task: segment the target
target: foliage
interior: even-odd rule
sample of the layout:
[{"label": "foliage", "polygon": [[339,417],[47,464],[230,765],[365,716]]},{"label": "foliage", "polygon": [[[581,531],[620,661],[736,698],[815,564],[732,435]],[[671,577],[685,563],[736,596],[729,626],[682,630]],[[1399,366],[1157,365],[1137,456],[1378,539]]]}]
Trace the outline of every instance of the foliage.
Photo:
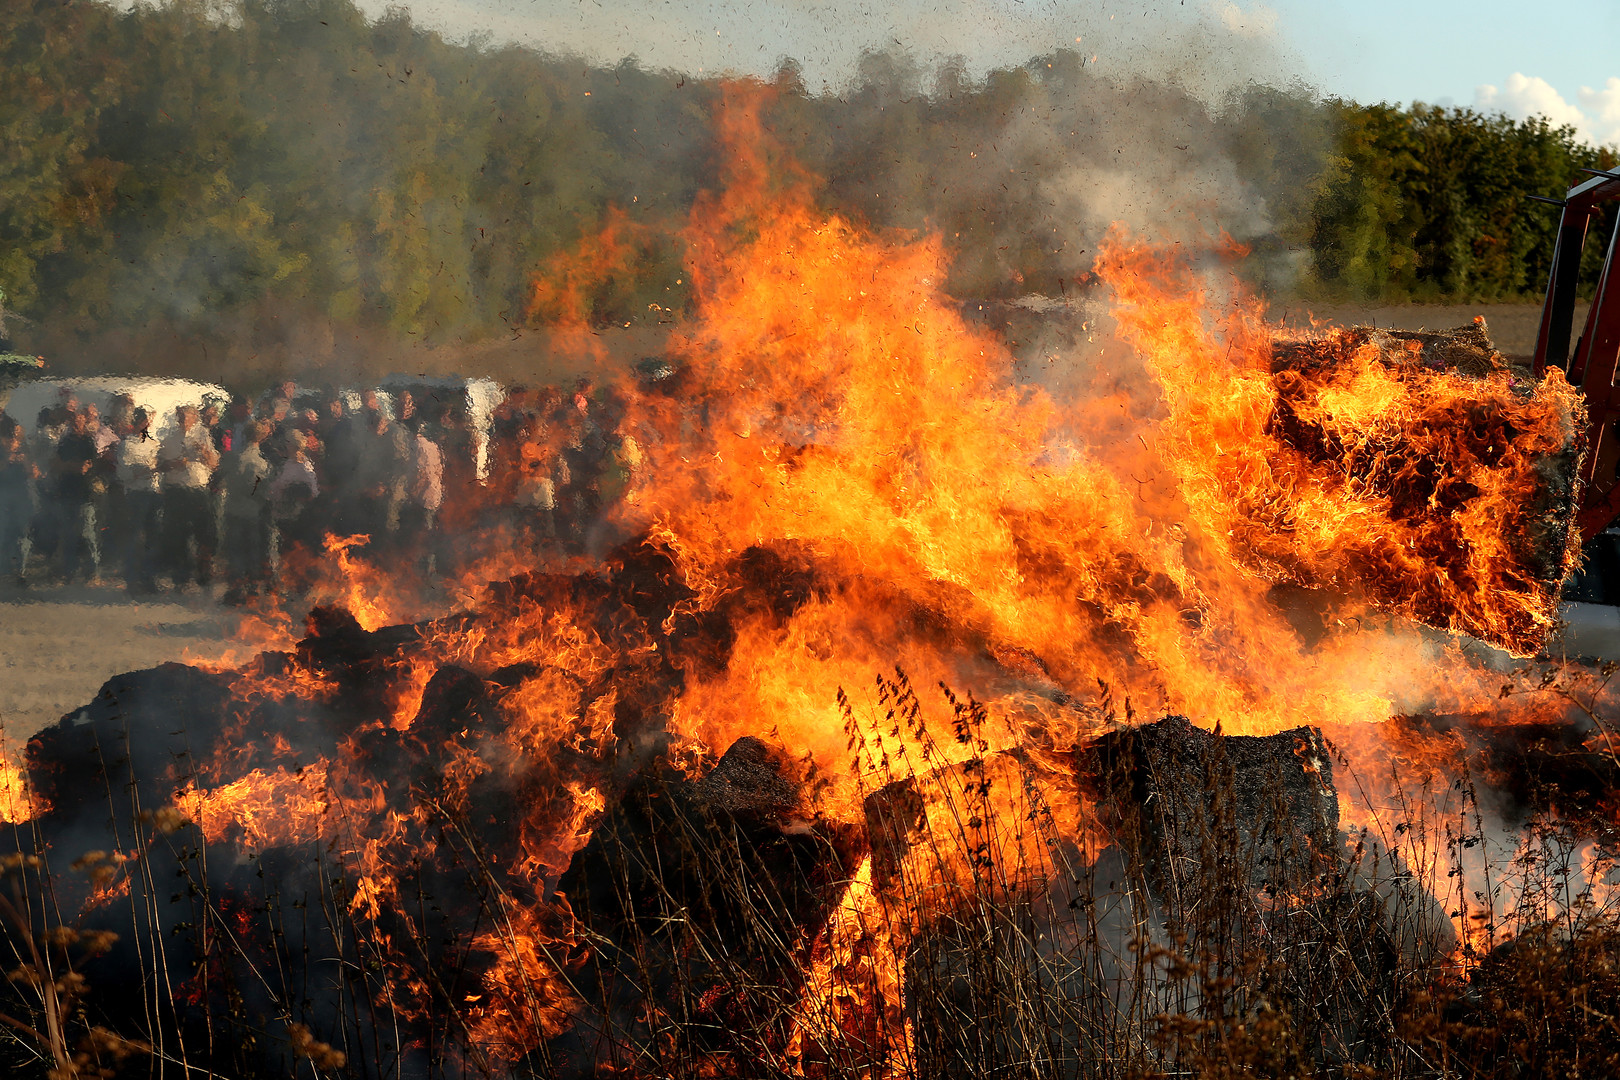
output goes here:
[{"label": "foliage", "polygon": [[[725,102],[717,79],[646,69],[631,59],[609,68],[515,46],[449,41],[395,9],[372,21],[349,0],[172,0],[131,6],[20,0],[0,10],[0,287],[35,324],[89,338],[119,329],[164,325],[184,334],[318,316],[339,325],[435,340],[503,335],[536,317],[532,282],[610,212],[669,234],[715,179],[714,134]],[[773,124],[808,169],[825,179],[825,205],[884,227],[937,232],[953,256],[952,293],[979,300],[1084,289],[1096,241],[1115,218],[1142,232],[1206,238],[1224,231],[1253,249],[1245,270],[1265,289],[1368,298],[1513,298],[1536,294],[1547,271],[1556,212],[1526,195],[1558,196],[1587,167],[1613,167],[1615,152],[1581,145],[1570,129],[1460,110],[1321,100],[1305,90],[1252,86],[1212,104],[1175,85],[1099,77],[1078,53],[1062,51],[974,80],[957,61],[928,70],[902,53],[868,53],[846,92],[808,92],[791,61],[778,72]],[[684,304],[679,246],[664,244],[590,306],[599,322],[663,321]]]},{"label": "foliage", "polygon": [[[1599,150],[1578,142],[1571,127],[1554,127],[1542,116],[1519,122],[1500,115],[1422,105],[1403,110],[1384,104],[1369,107],[1333,100],[1325,106],[1335,114],[1339,133],[1336,149],[1318,180],[1312,239],[1316,283],[1325,289],[1371,299],[1499,299],[1533,295],[1543,287],[1550,267],[1557,223],[1557,209],[1527,197],[1557,198],[1584,177],[1581,168],[1611,169],[1617,160],[1613,149]],[[1584,268],[1592,281],[1602,251],[1593,243]]]}]

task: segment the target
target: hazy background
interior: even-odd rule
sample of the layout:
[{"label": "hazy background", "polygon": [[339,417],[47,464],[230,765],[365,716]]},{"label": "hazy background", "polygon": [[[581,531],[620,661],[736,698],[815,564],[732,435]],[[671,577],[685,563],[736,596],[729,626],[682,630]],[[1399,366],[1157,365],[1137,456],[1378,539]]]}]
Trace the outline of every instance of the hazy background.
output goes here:
[{"label": "hazy background", "polygon": [[[534,282],[615,214],[641,239],[633,262],[592,287],[587,314],[617,363],[652,354],[692,301],[676,233],[699,192],[716,184],[715,118],[726,74],[764,78],[778,91],[767,120],[776,139],[821,179],[823,208],[881,227],[941,235],[953,262],[947,290],[966,306],[1085,294],[1097,242],[1116,221],[1143,237],[1203,244],[1224,232],[1252,249],[1241,272],[1281,305],[1533,302],[1546,277],[1555,213],[1528,196],[1558,197],[1581,173],[1617,162],[1599,136],[1608,105],[1550,118],[1501,110],[1532,98],[1537,84],[1509,73],[1486,95],[1503,108],[1357,100],[1334,89],[1322,41],[1357,42],[1335,19],[1367,29],[1363,14],[1210,2],[1141,5],[991,2],[918,4],[465,3],[379,11],[344,0],[177,0],[126,7],[29,1],[0,9],[0,278],[18,347],[47,357],[56,370],[179,373],[250,390],[282,375],[350,381],[402,369],[542,381],[563,376]],[[1409,61],[1411,28],[1367,51],[1367,68],[1432,73],[1452,64],[1454,81],[1495,72],[1507,14],[1475,10],[1423,44],[1424,65]],[[1512,33],[1533,42],[1552,32],[1530,23]],[[1588,41],[1607,16],[1594,8]]]},{"label": "hazy background", "polygon": [[[787,56],[802,63],[809,86],[839,89],[852,79],[862,50],[900,48],[928,62],[960,55],[975,74],[1010,65],[1081,39],[1101,70],[1114,74],[1178,72],[1189,55],[1199,67],[1211,60],[1190,44],[1213,27],[1244,40],[1247,47],[1234,54],[1218,33],[1213,39],[1231,62],[1227,77],[1251,75],[1278,83],[1301,80],[1325,93],[1367,102],[1426,103],[1499,109],[1521,119],[1538,113],[1574,126],[1590,142],[1620,143],[1620,62],[1613,49],[1620,36],[1620,7],[1609,0],[1573,0],[1541,13],[1515,0],[1276,0],[1266,3],[1221,0],[1110,2],[1106,0],[903,0],[899,2],[671,3],[661,0],[619,0],[609,3],[526,0],[431,0],[411,6],[416,19],[455,34],[481,34],[610,62],[632,55],[655,67],[765,73]],[[388,4],[366,0],[365,9],[380,15]]]}]

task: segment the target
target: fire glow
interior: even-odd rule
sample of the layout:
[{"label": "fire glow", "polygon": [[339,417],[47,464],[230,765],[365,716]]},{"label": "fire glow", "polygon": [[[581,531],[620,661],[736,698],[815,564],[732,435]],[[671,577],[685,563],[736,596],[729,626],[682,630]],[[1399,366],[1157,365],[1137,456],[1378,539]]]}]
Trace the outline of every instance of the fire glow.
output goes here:
[{"label": "fire glow", "polygon": [[[622,388],[646,463],[616,511],[616,529],[658,551],[675,604],[654,633],[637,627],[633,596],[609,634],[593,608],[596,578],[537,574],[497,590],[498,616],[439,619],[418,634],[408,661],[377,667],[372,685],[344,688],[298,653],[275,674],[248,667],[231,676],[237,698],[319,702],[360,694],[375,716],[335,748],[251,744],[205,765],[178,804],[210,840],[256,848],[319,840],[361,878],[351,911],[402,936],[426,933],[399,902],[401,874],[442,846],[477,848],[443,823],[475,815],[468,792],[489,777],[509,778],[518,847],[496,872],[501,919],[467,944],[491,959],[467,1001],[470,1053],[484,1062],[513,1061],[565,1027],[578,1008],[563,958],[583,946],[557,884],[606,808],[628,740],[662,730],[667,756],[696,773],[744,735],[768,739],[806,779],[805,822],[858,823],[877,767],[923,774],[1013,750],[1034,764],[1036,798],[1012,775],[995,786],[1037,800],[1062,838],[1095,852],[1086,797],[1039,764],[1116,723],[1177,714],[1232,734],[1263,734],[1322,724],[1355,761],[1389,752],[1375,726],[1424,701],[1493,711],[1501,678],[1465,663],[1458,647],[1412,622],[1470,632],[1528,654],[1551,628],[1557,585],[1523,579],[1501,540],[1525,519],[1533,457],[1567,446],[1578,403],[1558,373],[1516,397],[1505,373],[1486,375],[1487,391],[1513,403],[1514,445],[1473,447],[1447,436],[1482,385],[1450,372],[1391,367],[1363,348],[1318,371],[1276,372],[1265,314],[1227,275],[1116,232],[1097,263],[1133,366],[1073,396],[1021,381],[1006,342],[968,320],[942,287],[950,269],[936,238],[881,234],[816,207],[814,182],[783,159],[761,122],[763,95],[744,86],[725,105],[723,187],[699,202],[682,234],[698,305],[667,350],[685,376],[678,395]],[[871,855],[864,857],[808,958],[788,1052],[807,1053],[820,1025],[845,1025],[872,992],[890,1008],[865,1006],[903,1047],[908,1023],[893,1010],[903,973],[875,957],[896,953],[915,920],[888,912]],[[537,303],[583,330],[582,285],[639,250],[618,219],[537,287]],[[1466,488],[1433,495],[1438,514],[1405,513],[1391,492],[1402,441],[1446,461]],[[890,727],[868,688],[898,666],[916,686],[951,685],[973,693],[971,737],[959,711],[918,707]],[[456,693],[448,668],[499,690],[503,721],[440,732],[418,722],[437,694]],[[351,587],[344,599],[365,632],[388,622],[387,580],[359,570],[364,549],[351,537],[328,547]],[[1280,585],[1325,589],[1320,634],[1304,635],[1277,594]],[[1277,421],[1280,406],[1339,450],[1333,461],[1310,456]],[[433,988],[401,967],[396,1008],[423,1007]],[[1039,861],[1034,833],[992,844],[1006,863]],[[1346,798],[1348,825],[1372,820]],[[1012,800],[984,812],[1024,815]]]}]

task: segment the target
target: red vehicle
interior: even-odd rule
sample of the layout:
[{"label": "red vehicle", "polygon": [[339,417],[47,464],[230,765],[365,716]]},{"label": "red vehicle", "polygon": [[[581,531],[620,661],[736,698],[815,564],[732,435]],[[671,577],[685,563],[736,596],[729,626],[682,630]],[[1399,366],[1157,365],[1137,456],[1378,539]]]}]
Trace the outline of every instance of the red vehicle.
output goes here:
[{"label": "red vehicle", "polygon": [[1562,369],[1571,383],[1584,391],[1589,411],[1588,451],[1580,469],[1585,492],[1578,521],[1583,541],[1590,542],[1620,517],[1620,425],[1620,387],[1615,386],[1620,354],[1620,261],[1616,257],[1620,227],[1611,235],[1596,290],[1581,334],[1573,335],[1579,267],[1589,236],[1589,227],[1603,203],[1620,200],[1620,173],[1589,171],[1592,178],[1570,190],[1562,204],[1562,216],[1534,356],[1537,377],[1553,366]]}]

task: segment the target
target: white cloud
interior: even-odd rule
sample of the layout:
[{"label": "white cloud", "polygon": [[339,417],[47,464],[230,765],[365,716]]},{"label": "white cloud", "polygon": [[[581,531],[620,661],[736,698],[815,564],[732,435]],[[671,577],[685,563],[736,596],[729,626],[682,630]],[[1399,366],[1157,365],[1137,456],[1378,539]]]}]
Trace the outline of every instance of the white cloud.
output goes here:
[{"label": "white cloud", "polygon": [[1609,145],[1620,145],[1620,77],[1611,76],[1600,91],[1583,86],[1579,91],[1578,99],[1582,107],[1592,118],[1592,127],[1598,143]]},{"label": "white cloud", "polygon": [[1476,88],[1476,106],[1482,110],[1499,111],[1520,119],[1538,115],[1544,116],[1555,125],[1569,125],[1574,127],[1585,137],[1590,137],[1587,117],[1580,107],[1567,101],[1550,83],[1539,77],[1528,77],[1520,73],[1513,73],[1501,89],[1489,83]]},{"label": "white cloud", "polygon": [[1620,77],[1609,77],[1603,89],[1597,90],[1582,86],[1577,95],[1577,103],[1567,100],[1545,79],[1513,73],[1501,88],[1487,83],[1476,88],[1475,107],[1483,111],[1497,111],[1521,119],[1541,114],[1554,124],[1573,126],[1579,137],[1595,144],[1620,144]]}]

